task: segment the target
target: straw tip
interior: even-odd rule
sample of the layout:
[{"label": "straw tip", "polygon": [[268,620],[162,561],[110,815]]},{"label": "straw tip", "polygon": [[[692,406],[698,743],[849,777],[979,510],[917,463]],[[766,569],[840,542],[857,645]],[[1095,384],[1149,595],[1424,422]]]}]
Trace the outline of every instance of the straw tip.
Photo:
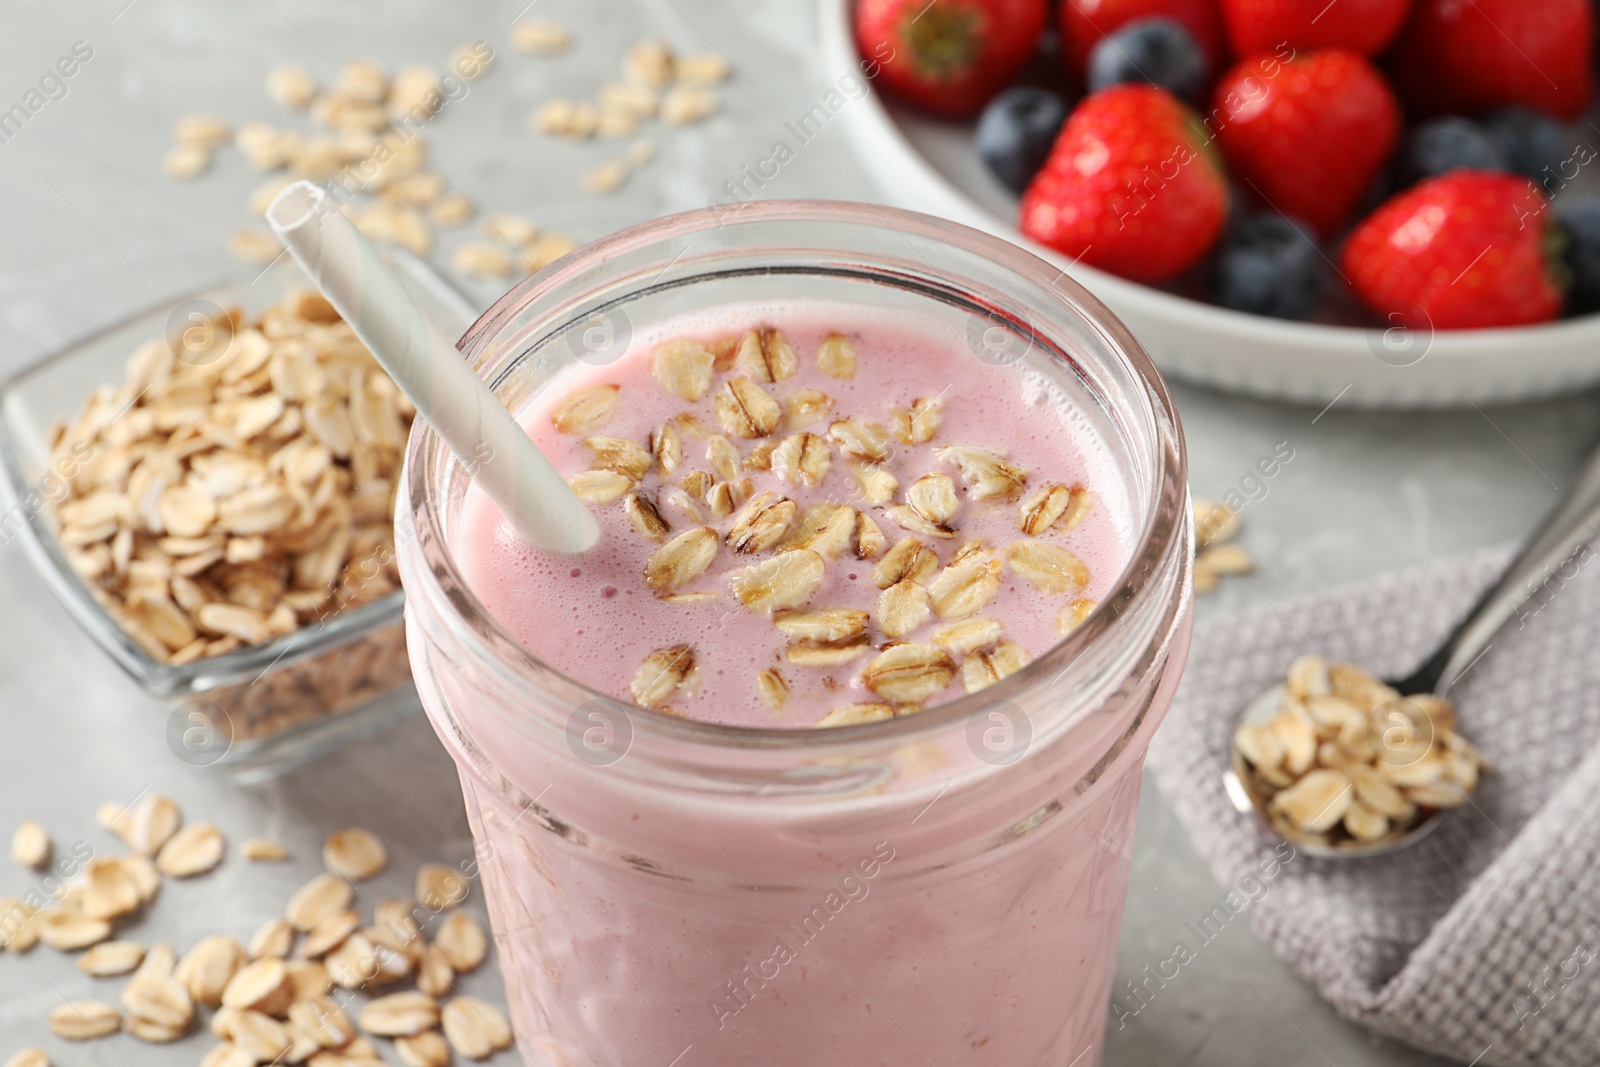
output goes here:
[{"label": "straw tip", "polygon": [[311,181],[302,179],[291,183],[282,189],[266,208],[265,217],[268,224],[279,235],[295,230],[313,218],[327,202],[327,194],[321,187]]}]

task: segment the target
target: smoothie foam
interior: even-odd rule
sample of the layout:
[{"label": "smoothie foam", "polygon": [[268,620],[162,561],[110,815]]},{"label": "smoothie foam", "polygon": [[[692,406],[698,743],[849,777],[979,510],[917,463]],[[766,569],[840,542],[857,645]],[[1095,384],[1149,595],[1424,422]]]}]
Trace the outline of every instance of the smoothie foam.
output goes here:
[{"label": "smoothie foam", "polygon": [[[939,473],[953,478],[959,499],[955,537],[943,540],[909,531],[864,496],[849,456],[834,446],[829,471],[816,486],[794,484],[770,470],[742,470],[754,495],[767,489],[796,501],[798,515],[823,502],[848,504],[873,518],[890,546],[915,535],[947,565],[962,546],[975,542],[997,551],[1019,540],[1019,502],[1052,483],[1089,491],[1087,511],[1070,531],[1062,521],[1039,538],[1066,549],[1087,565],[1089,580],[1080,590],[1043,592],[1005,565],[997,592],[978,614],[1001,621],[1006,638],[1036,658],[1060,639],[1062,611],[1107,594],[1126,563],[1133,534],[1126,497],[1107,445],[1059,386],[1023,361],[1003,365],[978,359],[960,331],[936,329],[912,314],[823,303],[787,306],[739,305],[717,307],[640,332],[619,361],[602,367],[578,363],[560,372],[517,417],[539,446],[569,478],[596,465],[585,438],[596,433],[649,446],[652,432],[671,422],[681,430],[683,463],[667,478],[656,464],[641,482],[676,535],[701,525],[715,529],[722,543],[709,570],[673,593],[716,595],[688,600],[662,598],[642,581],[646,563],[661,543],[640,535],[619,501],[595,508],[603,530],[599,548],[576,558],[543,552],[520,541],[489,499],[470,488],[462,510],[460,564],[471,588],[493,617],[535,656],[593,688],[628,702],[635,669],[656,649],[681,642],[695,649],[696,678],[668,704],[673,712],[705,721],[760,727],[808,727],[841,705],[880,700],[861,682],[863,667],[888,640],[878,629],[877,559],[860,559],[850,550],[828,559],[822,584],[800,609],[857,608],[874,616],[870,650],[836,666],[801,666],[785,659],[792,638],[731,594],[730,573],[773,555],[740,556],[725,543],[734,516],[714,517],[703,500],[677,491],[693,470],[715,477],[706,436],[722,434],[744,455],[803,429],[826,437],[830,423],[851,418],[890,427],[891,411],[936,398],[943,419],[930,443],[889,442],[893,453],[877,465],[899,481],[892,507],[921,476]],[[721,352],[725,365],[739,336],[764,324],[780,328],[798,357],[794,376],[758,384],[785,408],[783,423],[769,436],[750,440],[726,434],[713,403],[720,387],[737,369],[719,371],[709,394],[692,403],[662,387],[652,373],[652,352],[668,339],[691,338]],[[956,466],[935,456],[946,444],[996,448],[1029,476],[1025,488],[1008,499],[977,500]],[[551,414],[573,393],[601,384],[620,386],[614,415],[582,433],[561,433]],[[829,335],[845,335],[856,350],[856,371],[846,379],[819,369],[817,351]],[[833,401],[828,412],[802,425],[790,415],[790,401],[804,390],[818,390]],[[789,691],[780,709],[762,700],[756,676],[776,669]],[[899,641],[924,642],[946,620],[934,615]],[[945,690],[923,702],[929,705],[964,693],[959,672]]]}]

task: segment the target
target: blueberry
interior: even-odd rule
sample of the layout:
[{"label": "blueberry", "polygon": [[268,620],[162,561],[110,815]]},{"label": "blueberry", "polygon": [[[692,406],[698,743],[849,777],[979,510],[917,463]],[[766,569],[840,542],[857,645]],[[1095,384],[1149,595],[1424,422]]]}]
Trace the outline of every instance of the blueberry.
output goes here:
[{"label": "blueberry", "polygon": [[1068,107],[1058,94],[1036,87],[1017,87],[1003,92],[991,101],[981,115],[975,133],[976,151],[992,172],[1009,188],[1020,194],[1046,159],[1057,134],[1067,117]]},{"label": "blueberry", "polygon": [[1215,300],[1222,306],[1241,311],[1284,319],[1305,319],[1316,307],[1320,298],[1323,257],[1307,230],[1278,214],[1259,214],[1248,217],[1230,233],[1219,255],[1216,270]]},{"label": "blueberry", "polygon": [[1427,121],[1416,127],[1407,141],[1401,163],[1402,178],[1409,184],[1459,169],[1505,171],[1510,169],[1506,156],[1497,142],[1484,127],[1468,119],[1457,116],[1447,116]]},{"label": "blueberry", "polygon": [[1600,311],[1600,199],[1589,197],[1569,197],[1557,202],[1554,209],[1557,225],[1565,239],[1562,254],[1565,266],[1570,276],[1570,288],[1567,295],[1566,310],[1568,315],[1587,314]]},{"label": "blueberry", "polygon": [[1100,41],[1091,52],[1088,64],[1087,79],[1090,90],[1097,91],[1114,85],[1147,83],[1162,87],[1187,100],[1197,100],[1207,81],[1209,65],[1205,54],[1189,31],[1177,21],[1166,18],[1145,18],[1131,21]]},{"label": "blueberry", "polygon": [[1483,124],[1490,137],[1498,144],[1510,170],[1542,184],[1550,194],[1572,178],[1571,174],[1562,175],[1562,167],[1573,157],[1576,147],[1575,141],[1558,121],[1538,111],[1520,107],[1507,107],[1490,112],[1483,117]]}]

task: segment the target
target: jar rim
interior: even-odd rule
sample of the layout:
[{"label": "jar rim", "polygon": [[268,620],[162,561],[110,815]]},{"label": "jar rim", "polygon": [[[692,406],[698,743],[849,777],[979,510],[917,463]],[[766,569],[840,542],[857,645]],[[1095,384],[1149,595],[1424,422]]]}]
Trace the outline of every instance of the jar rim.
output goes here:
[{"label": "jar rim", "polygon": [[[532,653],[500,626],[473,594],[447,548],[422,566],[404,571],[425,581],[424,590],[407,589],[408,612],[420,598],[445,604],[454,614],[445,619],[485,666],[518,684],[551,688],[552,677],[576,696],[626,713],[634,730],[707,749],[830,752],[844,748],[902,743],[943,730],[1073,664],[1102,642],[1124,616],[1162,591],[1149,588],[1166,571],[1160,564],[1188,546],[1187,459],[1181,424],[1171,394],[1149,356],[1121,320],[1077,281],[1022,247],[975,229],[929,215],[865,203],[809,199],[755,201],[702,208],[661,217],[616,232],[580,248],[524,280],[495,301],[456,343],[466,359],[482,372],[480,360],[498,336],[530,304],[580,280],[613,259],[664,240],[736,225],[791,222],[835,223],[893,230],[952,246],[991,261],[1056,297],[1065,311],[1093,327],[1136,384],[1139,413],[1150,421],[1154,453],[1142,527],[1135,534],[1126,563],[1112,590],[1081,624],[1025,667],[992,686],[905,716],[821,730],[810,727],[752,727],[687,719],[635,705],[594,689]],[[397,505],[399,523],[416,523],[399,548],[417,544],[447,545],[431,474],[448,454],[436,433],[418,418],[408,443],[404,486]]]}]

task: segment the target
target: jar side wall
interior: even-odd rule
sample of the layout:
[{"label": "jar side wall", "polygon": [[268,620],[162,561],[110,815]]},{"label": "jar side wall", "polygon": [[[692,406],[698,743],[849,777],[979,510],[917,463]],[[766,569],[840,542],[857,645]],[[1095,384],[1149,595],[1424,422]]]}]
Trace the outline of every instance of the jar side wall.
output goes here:
[{"label": "jar side wall", "polygon": [[[643,1062],[667,1044],[694,1045],[715,1064],[760,1062],[789,1067],[904,1055],[894,1031],[860,1032],[846,1021],[862,1017],[865,995],[879,1014],[917,1037],[918,1048],[936,1062],[966,1063],[975,1041],[987,1047],[984,1062],[1032,1064],[1066,1063],[1097,1039],[1104,1026],[1142,769],[1138,758],[1122,762],[1087,795],[976,863],[915,871],[920,857],[894,830],[831,853],[802,884],[756,890],[740,880],[738,845],[724,841],[726,879],[713,884],[662,867],[649,855],[629,855],[620,863],[597,862],[587,841],[529,830],[523,810],[475,774],[462,774],[486,894],[499,937],[513,948],[501,956],[518,1033],[542,1034],[572,1062]],[[952,997],[951,972],[958,972],[961,996]],[[940,966],[931,968],[927,948],[936,945]]]}]

